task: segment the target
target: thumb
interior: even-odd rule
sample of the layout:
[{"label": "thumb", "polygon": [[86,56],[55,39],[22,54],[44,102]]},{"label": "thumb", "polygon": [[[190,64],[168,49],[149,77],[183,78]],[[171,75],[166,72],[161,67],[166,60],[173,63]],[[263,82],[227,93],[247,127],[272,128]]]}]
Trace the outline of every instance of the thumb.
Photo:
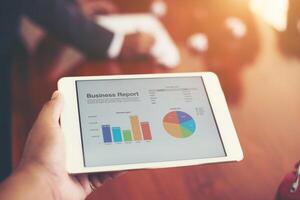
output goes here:
[{"label": "thumb", "polygon": [[61,113],[63,109],[63,98],[62,94],[58,91],[55,91],[52,95],[51,100],[46,103],[43,107],[38,117],[38,122],[43,124],[45,123],[52,126],[55,125],[60,125],[58,124]]}]

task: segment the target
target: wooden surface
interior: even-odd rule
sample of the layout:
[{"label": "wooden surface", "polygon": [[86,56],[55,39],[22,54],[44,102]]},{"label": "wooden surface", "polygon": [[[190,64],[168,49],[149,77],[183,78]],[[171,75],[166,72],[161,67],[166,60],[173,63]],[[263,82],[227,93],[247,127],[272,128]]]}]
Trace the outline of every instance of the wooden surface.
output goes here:
[{"label": "wooden surface", "polygon": [[[91,75],[182,72],[214,70],[220,77],[229,105],[232,116],[245,156],[243,162],[165,169],[132,171],[106,184],[90,196],[89,200],[96,199],[123,200],[133,199],[138,200],[164,200],[169,199],[176,200],[189,199],[193,200],[206,199],[273,199],[278,185],[285,174],[292,169],[294,163],[299,160],[300,156],[299,142],[300,138],[300,64],[299,60],[285,57],[278,49],[277,36],[272,29],[256,19],[255,27],[257,28],[259,47],[253,60],[242,65],[220,65],[225,68],[217,68],[202,67],[207,63],[188,49],[179,34],[176,40],[182,56],[182,61],[179,67],[173,70],[169,70],[146,61],[116,62],[109,61],[95,62],[94,63],[83,61],[81,56],[73,50],[63,50],[57,46],[51,47],[54,42],[50,40],[44,42],[44,47],[40,47],[40,52],[28,59],[22,58],[22,52],[16,60],[16,66],[13,73],[14,96],[13,117],[13,158],[15,167],[19,160],[27,133],[43,103],[48,99],[55,88],[57,77],[68,75]],[[71,65],[72,69],[61,70],[61,68]],[[59,56],[64,51],[64,57]],[[57,72],[53,74],[53,70]]]}]

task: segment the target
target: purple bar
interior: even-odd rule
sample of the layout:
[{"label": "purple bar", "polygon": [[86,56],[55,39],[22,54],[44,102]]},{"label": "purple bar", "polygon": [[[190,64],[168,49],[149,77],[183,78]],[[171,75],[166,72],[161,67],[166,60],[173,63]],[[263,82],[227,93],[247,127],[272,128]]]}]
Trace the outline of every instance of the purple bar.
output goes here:
[{"label": "purple bar", "polygon": [[110,125],[102,125],[102,129],[103,139],[105,143],[110,143],[112,142],[112,138],[111,133]]}]

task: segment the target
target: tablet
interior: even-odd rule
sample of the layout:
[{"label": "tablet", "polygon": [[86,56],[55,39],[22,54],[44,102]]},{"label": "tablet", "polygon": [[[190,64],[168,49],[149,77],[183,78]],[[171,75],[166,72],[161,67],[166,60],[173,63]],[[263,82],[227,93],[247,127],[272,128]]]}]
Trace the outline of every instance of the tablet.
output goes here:
[{"label": "tablet", "polygon": [[69,173],[82,173],[112,171],[147,168],[160,168],[185,166],[219,162],[238,161],[242,160],[243,154],[220,84],[216,75],[210,72],[198,73],[162,74],[77,77],[65,77],[59,80],[58,88],[65,98],[65,106],[61,116],[61,127],[65,136],[66,148],[66,166]]}]

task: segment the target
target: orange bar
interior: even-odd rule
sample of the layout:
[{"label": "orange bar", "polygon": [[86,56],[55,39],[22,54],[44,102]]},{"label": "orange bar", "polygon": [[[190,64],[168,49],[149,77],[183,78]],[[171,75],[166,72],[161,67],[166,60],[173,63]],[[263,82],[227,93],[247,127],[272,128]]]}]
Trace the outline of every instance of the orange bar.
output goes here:
[{"label": "orange bar", "polygon": [[141,122],[141,126],[143,134],[144,141],[145,140],[152,140],[152,137],[150,127],[149,122]]},{"label": "orange bar", "polygon": [[141,133],[139,120],[137,116],[130,116],[130,119],[132,130],[134,140],[138,141],[142,140],[142,133]]}]

